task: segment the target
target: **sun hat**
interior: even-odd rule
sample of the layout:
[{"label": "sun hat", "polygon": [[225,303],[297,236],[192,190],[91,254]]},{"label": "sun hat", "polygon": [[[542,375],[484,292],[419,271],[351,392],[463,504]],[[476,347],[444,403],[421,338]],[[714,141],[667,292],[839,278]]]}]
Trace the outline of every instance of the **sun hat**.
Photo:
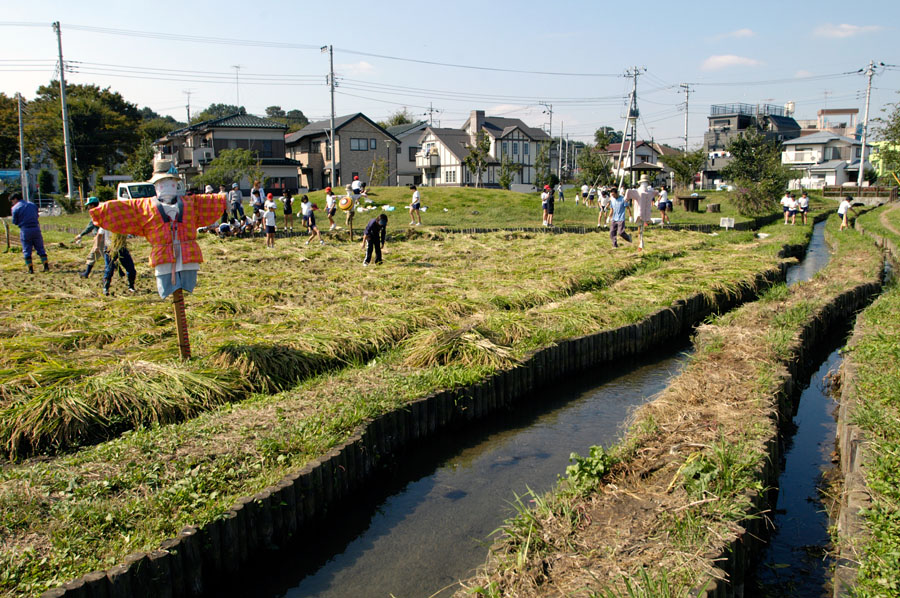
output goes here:
[{"label": "sun hat", "polygon": [[171,160],[154,160],[153,165],[153,175],[148,183],[154,184],[161,180],[170,178],[172,179],[179,180],[177,173]]},{"label": "sun hat", "polygon": [[85,200],[85,206],[95,205],[93,204],[99,205],[99,198],[95,196],[91,196]]},{"label": "sun hat", "polygon": [[237,189],[239,187],[238,183],[233,183],[232,186],[233,189]]}]

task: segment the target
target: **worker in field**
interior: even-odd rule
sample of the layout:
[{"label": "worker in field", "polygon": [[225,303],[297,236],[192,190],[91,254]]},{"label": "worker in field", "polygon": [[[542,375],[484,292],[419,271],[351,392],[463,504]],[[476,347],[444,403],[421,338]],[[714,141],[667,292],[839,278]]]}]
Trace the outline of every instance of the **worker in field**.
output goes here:
[{"label": "worker in field", "polygon": [[373,252],[375,256],[375,264],[382,264],[382,252],[386,239],[386,228],[388,219],[386,214],[382,214],[377,217],[369,221],[364,230],[362,242],[362,246],[365,250],[365,256],[363,265],[367,266],[371,263]]},{"label": "worker in field", "polygon": [[9,197],[12,208],[12,224],[20,228],[20,240],[24,259],[29,273],[33,274],[32,252],[37,252],[43,265],[43,271],[49,271],[49,264],[39,223],[39,214],[38,207],[33,203],[23,200],[20,193],[14,193]]},{"label": "worker in field", "polygon": [[[83,278],[87,278],[90,274],[97,260],[103,256],[103,249],[97,244],[96,236],[100,228],[91,221],[73,240],[78,244],[84,236],[95,233],[95,240],[85,261],[85,270],[78,273]],[[88,210],[99,205],[99,198],[95,196],[91,196],[86,200],[84,205]]]}]

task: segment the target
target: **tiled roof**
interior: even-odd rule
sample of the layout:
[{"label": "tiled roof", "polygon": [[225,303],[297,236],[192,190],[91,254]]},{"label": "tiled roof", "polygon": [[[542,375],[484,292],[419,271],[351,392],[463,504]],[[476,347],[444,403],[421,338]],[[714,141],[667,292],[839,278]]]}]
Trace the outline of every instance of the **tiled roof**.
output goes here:
[{"label": "tiled roof", "polygon": [[470,141],[470,137],[466,131],[460,129],[428,127],[435,136],[439,140],[461,161],[470,153],[466,146]]},{"label": "tiled roof", "polygon": [[[291,144],[296,143],[300,140],[307,137],[323,135],[331,129],[331,119],[324,119],[309,124],[299,131],[289,134],[285,136],[285,144]],[[334,120],[334,127],[335,132],[348,123],[357,118],[362,118],[387,135],[399,144],[401,142],[396,137],[363,114],[359,112],[338,117],[337,115]]]},{"label": "tiled roof", "polygon": [[836,140],[842,141],[853,144],[860,144],[857,140],[827,131],[821,131],[816,133],[788,140],[783,141],[783,145],[821,144]]},{"label": "tiled roof", "polygon": [[399,137],[403,136],[408,133],[428,125],[426,121],[418,121],[418,122],[388,127],[387,131],[392,135]]},{"label": "tiled roof", "polygon": [[267,119],[248,114],[243,114],[238,113],[204,121],[179,129],[172,131],[166,135],[168,137],[211,128],[251,128],[278,129],[287,130],[287,125]]}]

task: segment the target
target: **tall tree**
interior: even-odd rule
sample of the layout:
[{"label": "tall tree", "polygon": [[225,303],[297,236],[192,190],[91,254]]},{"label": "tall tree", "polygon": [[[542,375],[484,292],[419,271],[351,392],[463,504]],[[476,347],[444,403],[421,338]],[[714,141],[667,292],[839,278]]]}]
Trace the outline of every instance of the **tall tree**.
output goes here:
[{"label": "tall tree", "polygon": [[750,132],[736,138],[728,145],[727,150],[732,155],[732,161],[720,172],[724,178],[731,181],[737,189],[737,208],[741,214],[753,216],[770,212],[791,180],[798,177],[798,173],[781,164],[781,148],[779,142],[767,140],[764,136],[754,132]]},{"label": "tall tree", "polygon": [[[137,107],[109,88],[102,89],[94,85],[71,85],[67,86],[67,100],[72,144],[74,152],[74,178],[85,185],[93,171],[111,172],[133,152],[139,141],[138,128],[141,122],[141,115]],[[65,158],[58,83],[53,82],[38,88],[36,98],[29,104],[28,137],[32,149],[46,152],[61,171],[65,169]]]},{"label": "tall tree", "polygon": [[692,186],[696,174],[702,170],[706,163],[707,159],[707,153],[702,147],[690,152],[660,156],[660,161],[666,166],[674,171],[677,183],[685,187]]},{"label": "tall tree", "polygon": [[550,143],[540,143],[538,149],[534,164],[535,174],[535,185],[540,189],[548,184],[552,184],[552,179],[554,175],[551,175],[549,166],[550,162]]},{"label": "tall tree", "polygon": [[265,113],[267,118],[282,118],[286,117],[286,112],[279,106],[270,106],[265,109]]},{"label": "tall tree", "polygon": [[240,107],[233,105],[221,103],[212,103],[204,110],[192,117],[191,122],[194,123],[220,118],[235,114],[246,114],[246,109],[242,106]]},{"label": "tall tree", "polygon": [[503,155],[501,161],[499,179],[499,183],[502,188],[509,190],[516,174],[522,171],[524,165],[512,162],[508,155]]},{"label": "tall tree", "polygon": [[466,144],[469,154],[463,159],[463,163],[475,177],[476,187],[482,187],[482,173],[486,170],[488,161],[490,156],[490,139],[483,131],[479,131],[474,145]]},{"label": "tall tree", "polygon": [[246,176],[250,180],[263,180],[263,174],[256,155],[249,150],[237,148],[239,149],[227,149],[220,151],[205,170],[203,174],[193,179],[193,184],[199,186],[212,185],[215,189],[220,185],[228,186],[239,181]]},{"label": "tall tree", "polygon": [[624,135],[622,131],[617,131],[608,126],[604,126],[597,129],[594,134],[595,144],[599,147],[605,149],[609,144],[622,142]]},{"label": "tall tree", "polygon": [[19,164],[18,131],[18,122],[17,103],[15,97],[9,97],[0,91],[0,167],[7,167]]},{"label": "tall tree", "polygon": [[[892,103],[884,108],[885,116],[877,119],[875,132],[878,140],[885,142],[878,150],[879,157],[886,171],[900,177],[900,103]],[[897,180],[890,173],[885,183],[891,185],[898,184]]]},{"label": "tall tree", "polygon": [[580,173],[580,179],[581,183],[590,185],[601,184],[606,184],[612,180],[613,176],[610,159],[605,152],[607,145],[599,145],[593,146],[587,143],[578,155],[577,162]]}]

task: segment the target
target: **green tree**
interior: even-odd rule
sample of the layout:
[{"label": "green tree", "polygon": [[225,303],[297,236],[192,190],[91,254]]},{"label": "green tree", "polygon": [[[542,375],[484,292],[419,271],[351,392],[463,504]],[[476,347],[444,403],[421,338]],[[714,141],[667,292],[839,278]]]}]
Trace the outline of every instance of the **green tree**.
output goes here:
[{"label": "green tree", "polygon": [[302,111],[295,109],[290,110],[286,112],[279,106],[270,106],[265,109],[266,117],[270,119],[288,126],[288,132],[294,132],[303,128],[309,123],[308,118],[304,115]]},{"label": "green tree", "polygon": [[595,144],[599,147],[604,149],[613,143],[619,143],[623,141],[624,136],[622,131],[617,131],[607,125],[596,129],[594,136]]},{"label": "green tree", "polygon": [[154,141],[163,137],[172,131],[182,127],[182,123],[175,122],[165,119],[160,118],[143,121],[139,127],[138,132],[141,139],[147,139]]},{"label": "green tree", "polygon": [[282,118],[286,117],[286,112],[279,106],[270,106],[265,109],[265,113],[267,118]]},{"label": "green tree", "polygon": [[217,189],[219,185],[229,186],[233,183],[239,181],[246,176],[250,180],[262,180],[263,173],[258,160],[254,153],[249,150],[237,148],[239,149],[226,149],[219,152],[217,156],[205,169],[202,175],[195,177],[191,183],[195,186],[202,187],[206,185],[211,185]]},{"label": "green tree", "polygon": [[18,131],[18,115],[16,97],[7,97],[4,93],[0,92],[0,167],[7,167],[19,164]]},{"label": "green tree", "polygon": [[501,160],[499,179],[499,183],[502,188],[509,190],[516,174],[521,172],[523,168],[522,164],[512,162],[510,158],[506,155],[504,155]]},{"label": "green tree", "polygon": [[534,164],[535,174],[535,184],[539,189],[543,188],[545,184],[551,184],[551,175],[549,171],[550,147],[550,143],[540,143],[538,149]]},{"label": "green tree", "polygon": [[383,128],[408,124],[411,124],[415,121],[413,116],[406,107],[394,113],[385,121],[381,121],[377,124]]},{"label": "green tree", "polygon": [[246,110],[243,106],[239,107],[234,105],[219,103],[214,103],[209,105],[206,109],[197,114],[191,118],[191,122],[194,123],[220,118],[236,114],[246,114]]},{"label": "green tree", "polygon": [[[879,148],[878,153],[885,170],[896,175],[900,172],[900,102],[890,104],[883,109],[886,116],[876,119],[876,125],[875,132],[877,139],[886,143]],[[894,185],[898,182],[889,174],[885,182],[890,185]]]},{"label": "green tree", "polygon": [[153,173],[153,161],[155,149],[150,138],[144,138],[140,143],[137,148],[128,158],[125,165],[125,172],[129,175],[136,181],[146,181],[150,179]]},{"label": "green tree", "polygon": [[707,154],[702,147],[690,152],[660,156],[660,161],[675,172],[676,183],[684,187],[692,186],[695,174],[699,172],[705,166],[707,159]]},{"label": "green tree", "polygon": [[735,139],[728,145],[727,150],[732,156],[732,160],[721,172],[724,178],[731,181],[737,189],[737,208],[742,215],[753,216],[769,213],[776,204],[778,198],[786,188],[790,180],[797,178],[798,173],[782,164],[780,144],[757,133],[749,132]]},{"label": "green tree", "polygon": [[[95,171],[111,172],[135,149],[140,139],[138,132],[142,117],[137,107],[109,88],[102,89],[94,85],[76,85],[67,85],[67,99],[73,154],[74,178],[86,187],[90,175]],[[58,83],[52,82],[38,88],[36,98],[29,103],[28,136],[30,150],[38,152],[45,152],[54,162],[59,170],[64,172],[66,163],[63,136]]]},{"label": "green tree", "polygon": [[475,177],[476,187],[482,187],[482,173],[486,170],[488,161],[490,156],[490,139],[483,131],[479,131],[474,145],[466,144],[469,154],[463,159],[463,163]]},{"label": "green tree", "polygon": [[378,186],[386,184],[388,177],[388,169],[389,167],[388,160],[383,157],[375,157],[369,169],[369,185]]},{"label": "green tree", "polygon": [[56,191],[55,186],[54,178],[51,172],[46,169],[41,169],[38,175],[38,187],[41,194],[48,195]]},{"label": "green tree", "polygon": [[610,159],[604,151],[608,144],[593,146],[587,143],[578,155],[577,164],[580,171],[580,181],[585,184],[591,185],[598,184],[606,184],[612,180],[613,176],[611,169]]}]

